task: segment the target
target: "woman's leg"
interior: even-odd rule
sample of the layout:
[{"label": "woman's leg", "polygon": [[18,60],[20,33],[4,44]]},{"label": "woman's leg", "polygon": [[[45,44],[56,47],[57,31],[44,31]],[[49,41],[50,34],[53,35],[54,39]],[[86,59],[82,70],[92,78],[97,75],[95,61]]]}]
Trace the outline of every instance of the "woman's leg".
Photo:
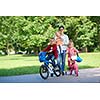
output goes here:
[{"label": "woman's leg", "polygon": [[62,71],[66,70],[65,69],[65,65],[66,57],[66,51],[64,50],[61,56],[62,56]]},{"label": "woman's leg", "polygon": [[61,69],[61,54],[58,54],[57,63],[60,67]]}]

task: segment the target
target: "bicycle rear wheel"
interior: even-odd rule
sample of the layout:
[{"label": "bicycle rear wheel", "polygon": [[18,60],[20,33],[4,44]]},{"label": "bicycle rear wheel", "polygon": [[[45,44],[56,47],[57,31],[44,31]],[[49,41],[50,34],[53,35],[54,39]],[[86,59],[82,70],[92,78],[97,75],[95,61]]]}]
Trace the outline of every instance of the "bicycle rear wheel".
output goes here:
[{"label": "bicycle rear wheel", "polygon": [[61,70],[59,66],[57,64],[54,68],[54,73],[58,78],[61,74]]}]

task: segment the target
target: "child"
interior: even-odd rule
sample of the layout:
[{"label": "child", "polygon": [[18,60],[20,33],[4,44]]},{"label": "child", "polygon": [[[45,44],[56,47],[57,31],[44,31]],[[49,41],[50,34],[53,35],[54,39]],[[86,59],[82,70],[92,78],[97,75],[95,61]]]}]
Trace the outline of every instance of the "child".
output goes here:
[{"label": "child", "polygon": [[62,38],[61,40],[61,36],[59,32],[57,32],[56,35],[56,37],[55,37],[57,45],[62,45],[63,43]]},{"label": "child", "polygon": [[68,65],[70,70],[70,74],[71,76],[74,69],[76,76],[78,76],[78,65],[77,65],[75,60],[77,56],[78,51],[79,52],[74,46],[74,44],[72,40],[70,40],[69,43],[67,50],[68,56]]},{"label": "child", "polygon": [[57,46],[58,53],[60,54],[62,51],[62,46],[63,42],[61,38],[61,34],[58,32],[56,32],[55,36],[56,34],[55,38]]},{"label": "child", "polygon": [[57,47],[56,42],[54,38],[51,38],[50,41],[49,45],[42,51],[47,52],[48,52],[54,55],[54,58],[57,59],[58,57]]},{"label": "child", "polygon": [[[42,51],[50,53],[48,54],[50,55],[46,58],[49,60],[50,59],[52,59],[52,60],[55,64],[55,60],[57,63],[58,54],[56,42],[54,38],[51,38],[50,41],[49,45]],[[51,72],[51,77],[53,77],[53,72]]]}]

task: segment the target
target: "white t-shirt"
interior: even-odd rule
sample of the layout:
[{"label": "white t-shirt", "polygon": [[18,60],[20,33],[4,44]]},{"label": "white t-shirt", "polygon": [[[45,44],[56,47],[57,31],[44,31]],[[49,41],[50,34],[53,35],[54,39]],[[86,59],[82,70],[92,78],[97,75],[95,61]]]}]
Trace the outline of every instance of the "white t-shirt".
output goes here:
[{"label": "white t-shirt", "polygon": [[67,35],[63,34],[61,36],[62,42],[63,40],[62,50],[66,50],[67,48],[68,42],[69,44],[69,39]]}]

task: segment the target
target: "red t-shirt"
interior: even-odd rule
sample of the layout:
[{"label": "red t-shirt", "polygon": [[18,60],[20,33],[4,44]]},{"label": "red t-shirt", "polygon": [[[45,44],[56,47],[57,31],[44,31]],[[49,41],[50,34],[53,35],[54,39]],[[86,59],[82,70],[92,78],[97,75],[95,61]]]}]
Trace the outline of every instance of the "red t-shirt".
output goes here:
[{"label": "red t-shirt", "polygon": [[57,58],[58,58],[57,45],[55,44],[53,45],[49,45],[42,51],[46,52],[52,50],[52,52],[56,59]]}]

